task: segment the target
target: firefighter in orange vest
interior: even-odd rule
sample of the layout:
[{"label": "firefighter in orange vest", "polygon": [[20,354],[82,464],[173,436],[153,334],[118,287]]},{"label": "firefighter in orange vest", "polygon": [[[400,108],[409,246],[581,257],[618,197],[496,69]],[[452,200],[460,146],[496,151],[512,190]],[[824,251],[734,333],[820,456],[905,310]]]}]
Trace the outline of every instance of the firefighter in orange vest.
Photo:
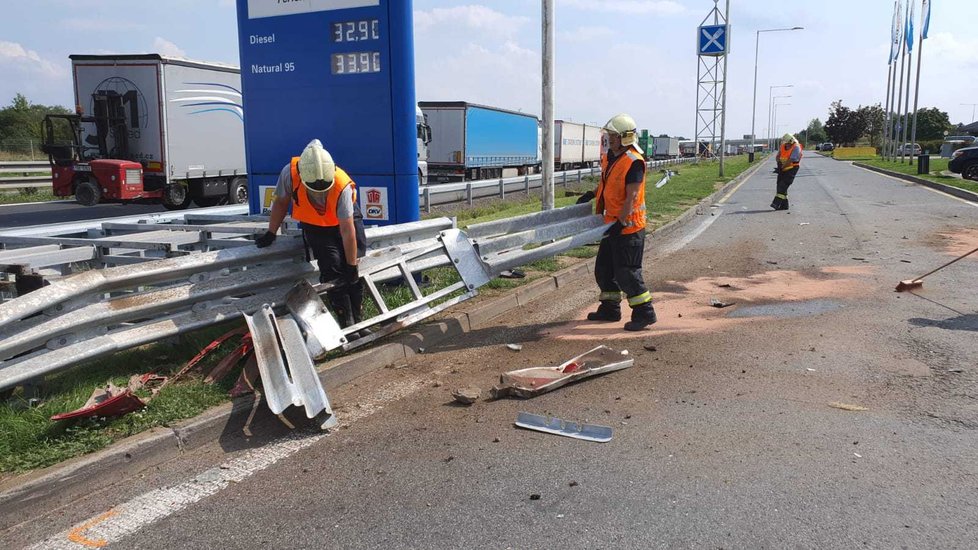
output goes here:
[{"label": "firefighter in orange vest", "polygon": [[322,283],[336,284],[327,294],[331,307],[343,328],[362,321],[363,284],[358,271],[358,260],[366,253],[366,240],[361,211],[357,199],[356,185],[347,173],[335,165],[331,156],[323,147],[319,140],[313,140],[308,144],[299,157],[295,157],[281,170],[276,188],[267,231],[255,241],[259,249],[270,245],[276,240],[276,234],[291,205],[293,219],[300,222],[305,244],[317,261]]},{"label": "firefighter in orange vest", "polygon": [[623,327],[630,331],[639,331],[656,322],[656,315],[651,302],[652,298],[644,282],[642,271],[645,241],[646,214],[645,197],[645,159],[637,143],[636,124],[628,114],[620,114],[609,120],[604,129],[608,137],[609,149],[602,159],[602,176],[596,192],[583,194],[579,203],[596,198],[596,214],[603,214],[606,223],[614,222],[600,242],[595,267],[595,278],[600,290],[598,310],[588,314],[588,320],[606,322],[621,321],[621,302],[623,292],[631,309],[631,318]]},{"label": "firefighter in orange vest", "polygon": [[802,156],[802,146],[792,134],[785,134],[782,139],[782,143],[779,149],[776,161],[777,165],[777,185],[776,194],[771,206],[774,210],[789,210],[789,204],[787,195],[788,189],[792,184],[799,169]]}]

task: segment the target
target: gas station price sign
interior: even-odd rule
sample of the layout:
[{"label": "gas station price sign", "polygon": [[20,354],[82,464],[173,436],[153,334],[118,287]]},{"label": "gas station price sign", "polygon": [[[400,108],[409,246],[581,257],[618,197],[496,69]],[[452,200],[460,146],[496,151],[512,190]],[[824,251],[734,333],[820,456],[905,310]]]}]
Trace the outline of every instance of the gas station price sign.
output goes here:
[{"label": "gas station price sign", "polygon": [[313,139],[320,139],[339,167],[349,173],[358,186],[366,224],[402,223],[419,219],[414,76],[413,8],[411,0],[237,0],[238,21],[246,147],[252,213],[260,213],[268,206],[261,204],[267,187],[274,186],[281,169]]}]

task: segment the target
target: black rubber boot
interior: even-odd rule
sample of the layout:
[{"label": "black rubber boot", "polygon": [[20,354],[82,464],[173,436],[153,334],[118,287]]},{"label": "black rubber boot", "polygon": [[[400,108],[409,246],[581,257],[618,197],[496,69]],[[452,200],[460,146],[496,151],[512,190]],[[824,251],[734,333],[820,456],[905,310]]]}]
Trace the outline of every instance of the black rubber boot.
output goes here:
[{"label": "black rubber boot", "polygon": [[624,325],[624,329],[628,331],[640,331],[653,324],[657,321],[656,315],[653,307],[651,303],[646,303],[632,308],[631,320]]},{"label": "black rubber boot", "polygon": [[588,314],[586,318],[590,321],[611,322],[616,322],[621,320],[621,311],[620,302],[606,301],[601,301],[596,311]]}]

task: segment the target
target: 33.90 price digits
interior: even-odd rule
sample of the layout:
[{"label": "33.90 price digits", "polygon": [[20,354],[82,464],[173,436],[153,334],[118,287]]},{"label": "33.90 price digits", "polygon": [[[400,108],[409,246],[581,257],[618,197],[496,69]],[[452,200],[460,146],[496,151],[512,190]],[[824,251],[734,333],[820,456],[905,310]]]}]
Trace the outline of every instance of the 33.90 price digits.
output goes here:
[{"label": "33.90 price digits", "polygon": [[381,71],[380,52],[355,52],[353,53],[345,53],[333,54],[331,57],[331,73],[339,75],[350,74],[378,73]]}]

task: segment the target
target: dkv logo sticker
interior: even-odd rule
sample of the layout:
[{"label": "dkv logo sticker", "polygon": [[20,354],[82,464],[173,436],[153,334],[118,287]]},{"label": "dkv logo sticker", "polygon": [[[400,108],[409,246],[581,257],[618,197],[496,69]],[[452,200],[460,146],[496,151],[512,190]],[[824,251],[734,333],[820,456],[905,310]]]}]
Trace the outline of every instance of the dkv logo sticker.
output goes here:
[{"label": "dkv logo sticker", "polygon": [[388,209],[388,202],[387,189],[382,187],[364,187],[362,189],[365,199],[364,217],[369,220],[389,220]]}]

